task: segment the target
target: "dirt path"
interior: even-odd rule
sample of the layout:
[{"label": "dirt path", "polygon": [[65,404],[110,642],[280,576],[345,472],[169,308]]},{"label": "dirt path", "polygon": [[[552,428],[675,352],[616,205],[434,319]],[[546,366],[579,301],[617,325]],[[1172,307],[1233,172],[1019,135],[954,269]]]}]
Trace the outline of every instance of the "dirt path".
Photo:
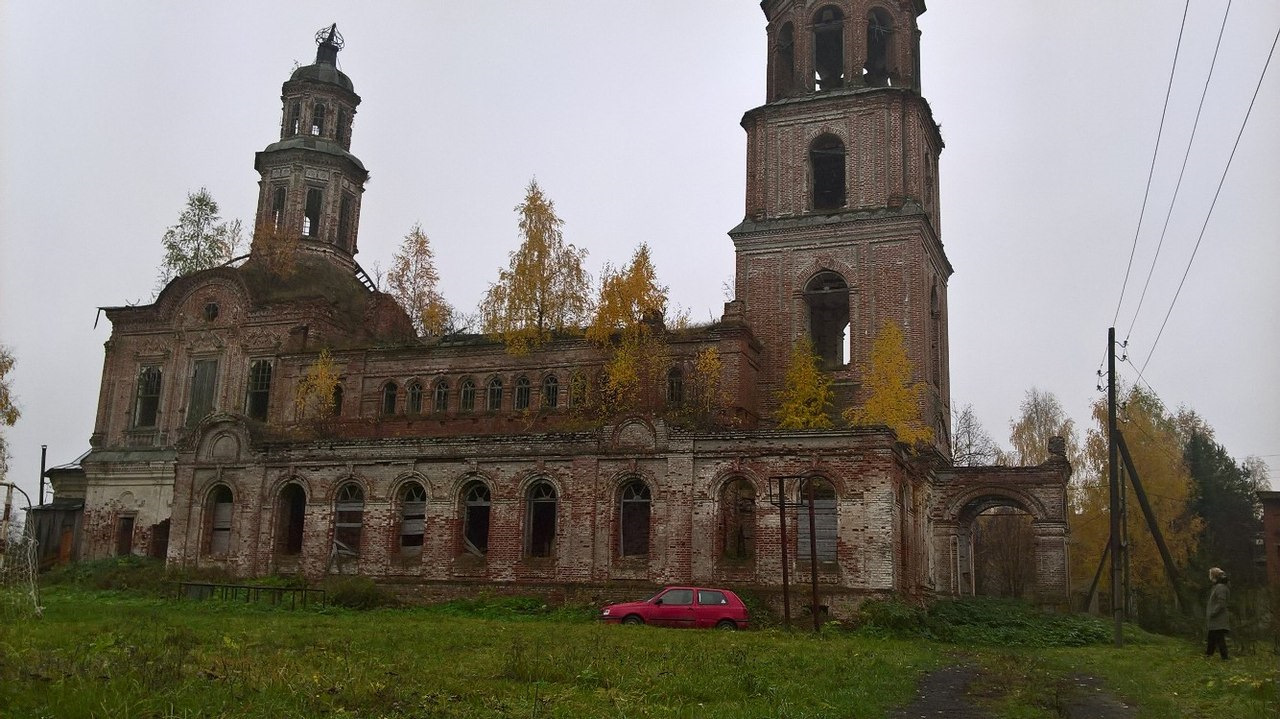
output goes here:
[{"label": "dirt path", "polygon": [[[890,715],[890,719],[935,719],[941,717],[952,719],[994,719],[992,714],[974,703],[968,693],[969,686],[979,675],[979,670],[970,665],[953,665],[931,672],[922,679],[917,689],[916,699],[909,705]],[[1132,719],[1136,714],[1136,709],[1123,703],[1105,689],[1098,678],[1074,674],[1063,683],[1054,697],[1046,697],[1046,705],[1055,707],[1059,715],[1067,719]]]}]

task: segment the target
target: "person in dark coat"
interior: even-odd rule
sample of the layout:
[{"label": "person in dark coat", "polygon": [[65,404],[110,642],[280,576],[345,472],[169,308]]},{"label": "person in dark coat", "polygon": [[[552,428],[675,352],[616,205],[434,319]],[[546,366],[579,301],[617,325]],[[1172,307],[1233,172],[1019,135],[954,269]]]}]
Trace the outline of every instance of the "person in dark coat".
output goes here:
[{"label": "person in dark coat", "polygon": [[1206,610],[1207,620],[1207,640],[1206,657],[1211,656],[1216,648],[1223,660],[1229,659],[1226,637],[1230,630],[1230,618],[1228,606],[1229,598],[1228,577],[1222,569],[1215,567],[1210,570],[1209,575],[1213,585],[1210,592]]}]

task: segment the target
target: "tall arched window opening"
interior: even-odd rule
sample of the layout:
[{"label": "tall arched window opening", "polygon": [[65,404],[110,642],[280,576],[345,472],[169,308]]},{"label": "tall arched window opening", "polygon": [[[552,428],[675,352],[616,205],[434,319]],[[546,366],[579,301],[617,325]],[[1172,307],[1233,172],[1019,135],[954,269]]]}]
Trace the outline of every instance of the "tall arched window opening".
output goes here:
[{"label": "tall arched window opening", "polygon": [[815,17],[813,29],[814,43],[814,61],[815,81],[819,90],[828,90],[843,87],[845,83],[844,32],[844,18],[841,10],[833,6],[826,6],[818,11]]},{"label": "tall arched window opening", "polygon": [[483,482],[475,481],[465,486],[463,498],[463,542],[465,551],[478,556],[484,556],[487,552],[489,532],[491,498],[489,488]]},{"label": "tall arched window opening", "polygon": [[312,118],[311,134],[315,136],[323,135],[326,110],[324,104],[317,104],[314,108]]},{"label": "tall arched window opening", "polygon": [[845,146],[841,139],[831,134],[825,134],[815,139],[810,148],[810,168],[812,188],[812,204],[814,210],[831,210],[844,208],[847,202],[846,189]]},{"label": "tall arched window opening", "polygon": [[587,378],[582,372],[576,372],[571,375],[568,396],[568,407],[575,408],[581,407],[586,403],[588,386]]},{"label": "tall arched window opening", "polygon": [[775,86],[778,96],[786,96],[794,90],[795,84],[795,49],[794,26],[789,22],[783,25],[778,32],[775,57]]},{"label": "tall arched window opening", "polygon": [[817,477],[808,479],[799,485],[796,520],[797,525],[796,542],[796,558],[800,561],[810,561],[810,534],[808,517],[811,485],[812,491],[814,526],[813,536],[816,544],[816,557],[819,562],[834,562],[837,558],[837,529],[836,498],[834,489],[830,483],[823,479]]},{"label": "tall arched window opening", "polygon": [[808,307],[810,336],[814,349],[824,370],[832,370],[845,366],[850,360],[851,351],[849,293],[847,284],[839,274],[829,271],[824,271],[813,277],[805,287],[804,298]]},{"label": "tall arched window opening", "polygon": [[514,404],[514,409],[519,410],[526,410],[530,407],[531,391],[531,386],[529,381],[526,377],[522,376],[515,381]]},{"label": "tall arched window opening", "polygon": [[632,480],[622,487],[620,495],[619,550],[622,557],[649,555],[649,547],[651,504],[651,494],[647,485],[639,480]]},{"label": "tall arched window opening", "polygon": [[942,356],[941,351],[941,314],[937,288],[935,284],[931,289],[930,298],[930,317],[929,332],[931,367],[930,372],[932,383],[936,389],[941,387]]},{"label": "tall arched window opening", "polygon": [[395,382],[388,382],[383,388],[382,394],[381,413],[384,415],[393,415],[396,411],[398,388]]},{"label": "tall arched window opening", "polygon": [[684,402],[684,381],[683,371],[678,367],[671,368],[667,375],[667,403],[671,406],[678,406]]},{"label": "tall arched window opening", "polygon": [[233,496],[230,488],[224,485],[218,485],[210,491],[208,506],[210,510],[208,549],[209,555],[224,556],[229,552],[230,546],[233,506]]},{"label": "tall arched window opening", "polygon": [[304,219],[302,232],[304,236],[314,238],[319,237],[320,231],[319,225],[323,196],[322,190],[315,188],[309,188],[307,192]]},{"label": "tall arched window opening", "polygon": [[558,405],[558,395],[559,391],[557,378],[553,375],[548,375],[543,379],[541,401],[543,407],[555,409]]},{"label": "tall arched window opening", "polygon": [[489,411],[499,411],[502,407],[503,384],[501,378],[492,378],[487,385],[486,400],[486,409]]},{"label": "tall arched window opening", "polygon": [[295,483],[289,483],[282,488],[277,501],[276,536],[276,551],[283,555],[298,555],[302,551],[306,503],[306,494],[302,487]]},{"label": "tall arched window opening", "polygon": [[865,84],[873,86],[885,86],[890,84],[889,69],[890,44],[892,36],[892,26],[889,17],[883,9],[876,8],[869,11],[867,18],[866,41],[867,56],[863,72]]},{"label": "tall arched window opening", "polygon": [[476,388],[475,382],[471,379],[467,377],[462,383],[460,391],[460,411],[465,412],[472,412],[475,410]]},{"label": "tall arched window opening", "polygon": [[134,417],[134,427],[155,427],[157,422],[162,382],[162,372],[159,366],[147,366],[140,369],[137,384],[137,390]]},{"label": "tall arched window opening", "polygon": [[448,411],[449,391],[449,385],[447,381],[442,379],[437,382],[434,389],[434,411],[437,413],[444,413]]},{"label": "tall arched window opening", "polygon": [[334,388],[332,398],[332,413],[334,417],[341,416],[344,396],[342,385],[336,385]]},{"label": "tall arched window opening", "polygon": [[745,560],[755,556],[755,510],[756,494],[754,486],[745,479],[737,479],[726,483],[721,493],[721,522],[722,554],[726,559]]},{"label": "tall arched window opening", "polygon": [[246,405],[246,413],[250,418],[266,422],[268,415],[270,391],[273,367],[271,360],[255,360],[250,363],[249,379],[247,388]]},{"label": "tall arched window opening", "polygon": [[360,552],[364,503],[362,489],[353,482],[341,486],[335,498],[335,516],[334,553],[339,556],[356,557]]},{"label": "tall arched window opening", "polygon": [[278,231],[283,229],[286,199],[286,188],[282,186],[275,188],[273,196],[272,209],[272,225],[274,229]]},{"label": "tall arched window opening", "polygon": [[420,382],[414,381],[407,386],[406,395],[406,412],[410,414],[420,414],[422,411],[423,390]]},{"label": "tall arched window opening", "polygon": [[529,557],[549,557],[554,555],[556,529],[557,497],[554,487],[548,482],[540,481],[530,487],[527,497],[526,550]]},{"label": "tall arched window opening", "polygon": [[427,497],[424,487],[419,482],[406,482],[399,491],[400,520],[399,549],[402,555],[411,556],[420,554],[424,543],[426,507]]},{"label": "tall arched window opening", "polygon": [[301,103],[295,102],[292,106],[290,113],[290,118],[288,122],[287,135],[298,135],[301,131]]}]

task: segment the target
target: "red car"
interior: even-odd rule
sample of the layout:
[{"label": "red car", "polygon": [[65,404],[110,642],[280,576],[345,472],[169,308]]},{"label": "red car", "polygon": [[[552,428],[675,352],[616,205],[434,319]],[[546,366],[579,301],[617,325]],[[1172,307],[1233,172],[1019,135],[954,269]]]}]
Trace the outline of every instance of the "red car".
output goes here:
[{"label": "red car", "polygon": [[725,589],[675,586],[670,586],[663,589],[648,600],[607,605],[601,611],[600,619],[608,623],[639,624],[683,628],[706,628],[739,629],[748,627],[748,612],[744,604],[734,592]]}]

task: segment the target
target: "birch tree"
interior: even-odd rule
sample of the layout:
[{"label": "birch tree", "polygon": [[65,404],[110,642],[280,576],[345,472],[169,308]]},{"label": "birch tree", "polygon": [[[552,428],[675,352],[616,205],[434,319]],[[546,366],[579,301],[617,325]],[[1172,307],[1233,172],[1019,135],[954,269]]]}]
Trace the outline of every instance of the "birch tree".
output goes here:
[{"label": "birch tree", "polygon": [[899,440],[909,445],[933,441],[933,430],[924,424],[920,415],[920,401],[925,388],[923,382],[911,382],[912,366],[906,353],[903,335],[896,322],[885,321],[873,342],[870,365],[863,377],[863,383],[870,393],[862,406],[848,409],[843,413],[845,418],[851,425],[884,425],[894,430]]},{"label": "birch tree", "polygon": [[415,223],[395,254],[386,277],[389,292],[407,311],[419,336],[424,337],[440,336],[452,325],[453,309],[438,291],[439,277],[429,239],[419,224]]},{"label": "birch tree", "polygon": [[780,405],[775,418],[780,429],[828,429],[834,425],[829,414],[833,399],[830,377],[821,371],[820,361],[809,338],[803,337],[794,344],[784,379],[783,387],[779,395]]},{"label": "birch tree", "polygon": [[162,288],[175,278],[221,265],[232,259],[243,240],[240,220],[223,221],[219,213],[219,206],[204,187],[196,192],[188,194],[186,207],[179,216],[178,223],[168,228],[161,239],[165,256],[159,269],[158,288]]}]

